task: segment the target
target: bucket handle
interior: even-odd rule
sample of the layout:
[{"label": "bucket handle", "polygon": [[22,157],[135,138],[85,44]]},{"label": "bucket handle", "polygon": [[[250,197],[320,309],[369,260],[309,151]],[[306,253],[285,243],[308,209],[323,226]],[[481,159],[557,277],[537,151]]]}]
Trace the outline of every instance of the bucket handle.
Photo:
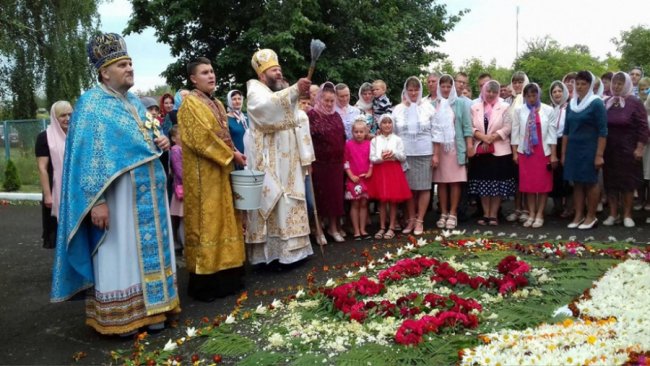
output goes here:
[{"label": "bucket handle", "polygon": [[244,170],[248,170],[251,174],[251,175],[254,179],[255,182],[259,181],[258,180],[257,176],[254,174],[252,169],[249,169],[247,165],[246,164],[243,168]]}]

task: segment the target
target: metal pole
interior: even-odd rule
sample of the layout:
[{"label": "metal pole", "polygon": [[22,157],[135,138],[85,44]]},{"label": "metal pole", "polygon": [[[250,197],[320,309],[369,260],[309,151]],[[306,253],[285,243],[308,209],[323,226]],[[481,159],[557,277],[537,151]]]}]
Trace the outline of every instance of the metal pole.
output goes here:
[{"label": "metal pole", "polygon": [[519,54],[519,50],[518,52],[519,46],[519,7],[517,4],[516,9],[516,58],[518,58]]},{"label": "metal pole", "polygon": [[4,120],[3,123],[4,145],[5,143],[5,160],[8,162],[10,159],[10,143],[11,145],[10,138],[8,121]]}]

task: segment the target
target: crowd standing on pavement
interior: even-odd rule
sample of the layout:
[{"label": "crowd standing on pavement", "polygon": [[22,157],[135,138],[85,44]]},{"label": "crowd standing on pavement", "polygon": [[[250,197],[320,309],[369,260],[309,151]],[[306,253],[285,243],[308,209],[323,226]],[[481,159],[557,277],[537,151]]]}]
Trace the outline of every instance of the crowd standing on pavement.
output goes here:
[{"label": "crowd standing on pavement", "polygon": [[[548,198],[553,199],[553,213],[566,219],[568,229],[587,230],[601,225],[634,227],[633,210],[650,211],[649,82],[640,68],[597,75],[578,69],[545,86],[530,81],[524,71],[516,71],[509,82],[501,84],[485,72],[478,77],[479,95],[472,101],[468,75],[431,73],[423,79],[412,75],[404,81],[400,101],[390,101],[386,82],[377,79],[359,85],[356,103],[351,102],[352,86],[328,81],[318,85],[303,77],[293,84],[284,79],[276,52],[265,48],[254,53],[250,63],[257,77],[247,82],[246,93],[232,89],[225,95],[226,107],[215,97],[216,79],[212,61],[201,56],[187,65],[187,78],[193,88],[155,98],[138,98],[128,90],[135,84],[133,66],[124,39],[113,32],[94,36],[88,43],[89,58],[97,72],[98,86],[85,92],[73,106],[63,100],[52,104],[50,126],[37,137],[36,152],[43,195],[43,240],[45,248],[56,248],[51,299],[54,303],[86,296],[86,323],[102,334],[132,335],[141,328],[160,329],[181,311],[178,291],[176,255],[184,258],[190,279],[187,291],[193,300],[208,302],[238,292],[244,285],[245,262],[283,270],[313,254],[310,236],[321,226],[331,241],[391,239],[398,233],[420,235],[430,228],[454,229],[471,218],[467,208],[475,204],[478,225],[499,226],[502,220],[520,222],[523,227],[536,229],[544,226]],[[260,208],[243,212],[235,209],[229,173],[245,168],[265,172]],[[514,211],[503,214],[502,201],[514,199]],[[438,212],[432,222],[425,222],[425,215],[433,207]],[[316,209],[322,220],[304,220]],[[379,212],[378,229],[370,217]],[[607,217],[597,217],[605,203]],[[541,102],[547,92],[551,104]]]}]

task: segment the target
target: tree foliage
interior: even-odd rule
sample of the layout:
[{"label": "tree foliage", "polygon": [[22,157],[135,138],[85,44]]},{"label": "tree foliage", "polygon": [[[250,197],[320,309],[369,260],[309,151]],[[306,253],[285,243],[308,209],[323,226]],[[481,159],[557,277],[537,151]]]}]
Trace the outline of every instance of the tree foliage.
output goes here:
[{"label": "tree foliage", "polygon": [[640,26],[634,26],[630,30],[621,32],[621,36],[620,39],[613,38],[612,41],[617,47],[617,49],[621,54],[620,66],[622,70],[629,71],[634,67],[641,66],[647,73],[650,69],[650,29]]},{"label": "tree foliage", "polygon": [[509,84],[512,73],[512,70],[507,68],[497,66],[494,59],[488,64],[483,63],[483,61],[477,58],[472,58],[471,60],[466,60],[459,70],[468,74],[469,84],[472,90],[472,94],[475,99],[480,93],[478,86],[478,77],[483,73],[489,73],[493,79],[502,84]]},{"label": "tree foliage", "polygon": [[542,89],[542,98],[548,101],[548,88],[553,80],[561,80],[565,74],[575,71],[584,70],[589,70],[596,76],[600,76],[609,69],[608,62],[611,62],[611,58],[604,61],[590,55],[588,47],[583,45],[578,45],[566,47],[561,47],[558,42],[547,36],[542,38],[538,38],[528,42],[526,50],[514,61],[514,69],[525,71],[530,81],[538,83]]},{"label": "tree foliage", "polygon": [[2,0],[2,9],[14,10],[0,12],[0,57],[3,61],[0,77],[9,81],[0,85],[1,95],[11,96],[14,118],[33,118],[36,108],[35,91],[44,91],[48,105],[60,99],[74,101],[79,95],[82,89],[89,87],[92,82],[92,75],[86,52],[86,43],[98,25],[97,0],[59,0],[55,1],[43,0]]},{"label": "tree foliage", "polygon": [[186,75],[185,66],[189,60],[199,56],[209,57],[216,67],[218,88],[224,91],[234,87],[241,88],[245,82],[255,76],[249,62],[253,54],[258,48],[271,48],[278,53],[285,77],[292,81],[306,74],[309,62],[309,45],[312,38],[319,38],[328,45],[320,60],[313,80],[318,83],[328,80],[347,83],[354,89],[363,82],[379,78],[384,79],[392,90],[392,98],[398,97],[407,76],[422,74],[423,67],[443,56],[434,49],[459,20],[464,11],[449,15],[445,6],[434,0],[311,0],[294,1],[268,0],[263,2],[246,0],[236,2],[221,0],[131,0],[134,12],[126,30],[127,34],[140,32],[148,27],[153,27],[159,42],[170,45],[172,55],[179,58],[162,73],[173,87],[183,86]]},{"label": "tree foliage", "polygon": [[3,183],[3,187],[5,191],[10,192],[17,191],[20,189],[21,183],[16,166],[12,160],[8,160],[5,171],[5,178]]}]

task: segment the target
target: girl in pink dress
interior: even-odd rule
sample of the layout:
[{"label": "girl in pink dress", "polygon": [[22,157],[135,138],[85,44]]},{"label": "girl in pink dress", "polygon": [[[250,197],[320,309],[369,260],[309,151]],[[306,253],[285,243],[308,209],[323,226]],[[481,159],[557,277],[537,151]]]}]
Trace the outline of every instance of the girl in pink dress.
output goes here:
[{"label": "girl in pink dress", "polygon": [[351,200],[350,217],[354,231],[354,240],[369,239],[372,237],[367,233],[365,226],[368,215],[368,181],[371,177],[373,168],[369,158],[370,154],[370,142],[367,138],[369,130],[367,126],[365,117],[359,116],[353,123],[351,127],[353,138],[347,141],[345,146],[344,157],[345,162],[344,167],[347,176],[345,198]]},{"label": "girl in pink dress", "polygon": [[[369,194],[371,198],[377,198],[380,202],[380,229],[375,235],[376,239],[393,239],[397,212],[397,204],[411,198],[412,194],[405,176],[402,165],[406,160],[403,142],[401,138],[393,133],[393,117],[388,113],[380,117],[379,132],[371,141],[370,152],[370,160],[373,164],[373,176],[369,186]],[[390,214],[389,229],[386,231],[386,213],[390,203]]]},{"label": "girl in pink dress", "polygon": [[553,189],[553,169],[558,163],[556,151],[557,135],[557,117],[553,108],[540,102],[541,90],[537,84],[532,83],[525,86],[524,91],[524,103],[514,109],[511,137],[511,141],[513,152],[513,161],[518,165],[519,177],[519,190],[525,197],[529,214],[528,218],[522,226],[538,228],[544,225],[544,211],[548,195]]}]

